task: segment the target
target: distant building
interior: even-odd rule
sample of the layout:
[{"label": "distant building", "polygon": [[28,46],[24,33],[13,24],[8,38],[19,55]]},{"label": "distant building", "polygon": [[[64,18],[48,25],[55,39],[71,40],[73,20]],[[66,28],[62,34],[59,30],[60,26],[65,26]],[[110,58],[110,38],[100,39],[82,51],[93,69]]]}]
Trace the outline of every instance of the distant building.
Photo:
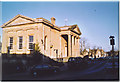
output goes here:
[{"label": "distant building", "polygon": [[[112,56],[112,54],[113,56],[112,51],[107,51],[109,52],[106,52],[108,56]],[[117,56],[119,55],[119,51],[114,51],[114,55]]]},{"label": "distant building", "polygon": [[88,53],[87,49],[84,49],[83,52],[83,56],[89,55],[88,54]]},{"label": "distant building", "polygon": [[89,54],[88,54],[90,58],[95,58],[106,57],[106,55],[107,57],[106,52],[105,53],[103,49],[96,48],[98,49],[89,49]]},{"label": "distant building", "polygon": [[53,17],[51,18],[51,22],[43,18],[39,18],[33,19],[25,16],[19,15],[18,15],[14,17],[14,18],[2,25],[3,32],[2,45],[2,53],[8,53],[8,50],[10,54],[30,54],[33,49],[33,44],[39,44],[40,50],[44,55],[49,56],[49,57],[54,59],[55,58],[60,58],[67,59],[70,57],[75,57],[80,55],[79,42],[80,37],[81,33],[79,28],[78,25],[74,25],[66,26],[59,27],[55,25],[55,20],[57,20]]}]

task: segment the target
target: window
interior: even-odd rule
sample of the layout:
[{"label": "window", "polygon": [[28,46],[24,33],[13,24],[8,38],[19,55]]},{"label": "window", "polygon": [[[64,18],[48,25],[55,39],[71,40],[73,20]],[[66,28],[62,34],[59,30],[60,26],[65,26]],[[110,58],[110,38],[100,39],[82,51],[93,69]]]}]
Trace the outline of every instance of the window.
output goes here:
[{"label": "window", "polygon": [[13,49],[13,37],[10,37],[10,49]]},{"label": "window", "polygon": [[33,49],[33,36],[29,36],[29,49]]},{"label": "window", "polygon": [[43,42],[45,42],[44,46],[44,50],[47,50],[47,36],[45,36],[45,41]]},{"label": "window", "polygon": [[23,37],[21,36],[19,36],[19,49],[23,49],[22,48]]}]

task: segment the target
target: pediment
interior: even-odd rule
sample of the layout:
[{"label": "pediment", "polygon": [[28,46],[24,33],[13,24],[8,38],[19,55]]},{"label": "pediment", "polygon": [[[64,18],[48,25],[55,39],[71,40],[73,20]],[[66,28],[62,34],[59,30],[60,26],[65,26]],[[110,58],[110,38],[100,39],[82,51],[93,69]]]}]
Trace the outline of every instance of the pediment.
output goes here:
[{"label": "pediment", "polygon": [[73,29],[71,30],[81,35],[81,33],[79,27],[77,25],[73,25],[71,29]]},{"label": "pediment", "polygon": [[79,33],[79,31],[77,27],[73,30],[78,33]]},{"label": "pediment", "polygon": [[15,16],[15,17],[4,24],[3,23],[2,27],[8,26],[17,25],[29,23],[33,23],[34,22],[33,19],[25,16],[19,15]]},{"label": "pediment", "polygon": [[16,25],[28,23],[32,23],[32,21],[26,19],[21,17],[18,18],[7,25],[7,26]]}]

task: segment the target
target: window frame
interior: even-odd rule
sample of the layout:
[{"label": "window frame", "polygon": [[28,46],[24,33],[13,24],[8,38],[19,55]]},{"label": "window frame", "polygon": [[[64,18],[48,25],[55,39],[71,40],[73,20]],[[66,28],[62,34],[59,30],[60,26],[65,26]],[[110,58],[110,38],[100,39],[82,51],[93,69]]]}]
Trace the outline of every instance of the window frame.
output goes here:
[{"label": "window frame", "polygon": [[[29,35],[29,40],[27,41],[29,41],[28,44],[28,48],[29,50],[33,50],[34,48],[34,43],[33,45],[34,40],[34,36],[32,35]],[[30,38],[32,36],[32,41]],[[32,44],[32,45],[31,46],[31,44]],[[30,49],[30,47],[31,47],[31,48]]]},{"label": "window frame", "polygon": [[[13,37],[9,37],[9,48],[10,50],[13,49]],[[12,43],[11,41],[12,38]]]},{"label": "window frame", "polygon": [[[20,50],[23,49],[23,36],[19,36],[19,40],[18,49],[20,49]],[[20,37],[22,37],[22,41],[20,43]],[[21,48],[20,47],[20,45],[22,45]]]}]

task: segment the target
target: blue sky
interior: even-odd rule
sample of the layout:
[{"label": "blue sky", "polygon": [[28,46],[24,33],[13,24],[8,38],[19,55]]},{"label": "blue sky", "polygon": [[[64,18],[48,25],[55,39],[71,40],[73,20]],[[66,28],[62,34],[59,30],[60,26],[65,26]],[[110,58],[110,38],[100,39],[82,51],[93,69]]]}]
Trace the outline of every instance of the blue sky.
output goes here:
[{"label": "blue sky", "polygon": [[[64,26],[65,24],[65,19],[68,19],[67,24],[67,25],[71,25],[76,24],[78,25],[82,33],[81,37],[85,37],[91,48],[94,46],[98,47],[102,47],[105,51],[111,50],[111,47],[109,41],[109,37],[110,35],[114,35],[115,36],[115,40],[116,46],[115,44],[115,49],[118,49],[118,13],[118,2],[2,2],[2,24],[8,21],[18,14],[19,14],[30,17],[31,18],[37,18],[42,17],[48,19],[49,21],[51,17],[55,17],[56,19],[56,25],[59,26]],[[0,35],[2,35],[2,30],[0,27]]]}]

